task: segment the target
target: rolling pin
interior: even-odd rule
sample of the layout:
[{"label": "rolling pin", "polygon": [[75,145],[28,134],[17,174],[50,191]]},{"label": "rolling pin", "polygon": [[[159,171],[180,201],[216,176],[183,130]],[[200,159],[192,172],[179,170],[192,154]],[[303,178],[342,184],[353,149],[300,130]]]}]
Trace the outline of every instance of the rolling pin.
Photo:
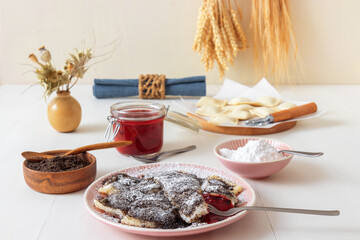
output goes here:
[{"label": "rolling pin", "polygon": [[288,109],[273,113],[269,115],[264,118],[246,121],[245,124],[251,126],[259,126],[271,123],[278,122],[279,122],[292,119],[305,115],[309,114],[314,113],[317,111],[317,105],[313,102],[298,106]]}]

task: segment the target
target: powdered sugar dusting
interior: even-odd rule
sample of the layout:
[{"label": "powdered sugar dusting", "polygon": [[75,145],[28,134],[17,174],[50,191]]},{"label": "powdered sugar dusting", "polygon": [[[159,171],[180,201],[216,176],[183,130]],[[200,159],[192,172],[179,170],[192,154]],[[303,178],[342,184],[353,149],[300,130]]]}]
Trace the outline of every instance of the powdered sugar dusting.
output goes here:
[{"label": "powdered sugar dusting", "polygon": [[196,175],[197,177],[201,178],[205,178],[214,175],[214,172],[212,168],[195,168],[194,169],[193,164],[189,164],[174,162],[176,163],[171,163],[153,164],[136,166],[130,169],[121,172],[123,172],[133,176],[146,175],[153,175],[160,172],[161,173],[165,171],[173,170],[174,171],[181,171]]},{"label": "powdered sugar dusting", "polygon": [[198,223],[194,223],[185,229],[149,229],[130,226],[118,223],[119,219],[114,218],[96,210],[93,202],[97,197],[99,188],[101,188],[105,182],[113,177],[115,177],[120,173],[125,173],[135,177],[153,173],[174,170],[195,174],[198,178],[206,178],[210,176],[216,175],[222,178],[233,182],[241,186],[243,190],[238,198],[243,205],[251,206],[255,204],[256,198],[255,193],[251,186],[244,180],[238,176],[231,173],[205,166],[188,163],[163,163],[158,163],[135,166],[110,173],[98,179],[92,184],[89,186],[84,195],[85,205],[91,215],[102,222],[124,231],[139,233],[145,235],[158,236],[159,233],[162,236],[182,236],[200,232],[205,232],[217,228],[221,226],[225,226],[244,217],[248,212],[247,210],[227,219],[214,224]]},{"label": "powdered sugar dusting", "polygon": [[112,216],[107,215],[109,214],[103,213],[99,213],[99,215],[100,215],[105,219],[112,222],[119,223],[121,222],[120,219]]},{"label": "powdered sugar dusting", "polygon": [[176,162],[172,163],[169,163],[158,163],[143,165],[136,166],[126,169],[111,173],[102,177],[97,181],[98,183],[94,190],[96,190],[95,195],[99,194],[97,192],[100,187],[101,187],[103,182],[112,177],[116,176],[120,173],[125,173],[131,176],[137,177],[141,175],[155,175],[161,173],[165,171],[182,171],[187,173],[194,174],[199,178],[206,178],[215,175],[217,175],[224,179],[235,183],[241,186],[244,190],[238,197],[240,201],[248,200],[255,196],[249,196],[250,191],[247,191],[248,185],[245,181],[234,175],[226,172],[209,167],[192,164]]},{"label": "powdered sugar dusting", "polygon": [[204,222],[199,223],[201,222],[196,222],[194,223],[193,223],[189,226],[186,228],[193,228],[198,227],[205,226],[208,224]]},{"label": "powdered sugar dusting", "polygon": [[221,148],[219,151],[220,155],[224,157],[234,161],[245,162],[264,162],[278,160],[284,158],[284,155],[280,153],[264,139],[259,139],[257,140],[249,140],[246,145],[235,150],[225,148]]}]

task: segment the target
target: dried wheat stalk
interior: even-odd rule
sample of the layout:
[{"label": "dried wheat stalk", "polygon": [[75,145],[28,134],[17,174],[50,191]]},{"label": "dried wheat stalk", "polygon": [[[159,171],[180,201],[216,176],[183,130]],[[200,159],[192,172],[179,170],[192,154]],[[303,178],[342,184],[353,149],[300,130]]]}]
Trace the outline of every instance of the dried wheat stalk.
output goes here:
[{"label": "dried wheat stalk", "polygon": [[266,77],[273,74],[276,84],[284,80],[289,81],[288,65],[289,61],[290,49],[294,51],[294,55],[296,58],[297,46],[289,12],[289,5],[288,0],[252,0],[252,7],[251,26],[253,30],[253,42],[255,65],[259,72],[261,60],[263,64],[263,69],[259,74]]},{"label": "dried wheat stalk", "polygon": [[224,77],[225,71],[229,68],[228,65],[232,65],[239,50],[244,50],[247,46],[247,40],[239,21],[241,14],[239,8],[235,3],[237,10],[234,10],[230,1],[231,0],[203,0],[199,13],[197,26],[197,30],[193,46],[193,50],[202,55],[201,60],[205,67],[205,71],[209,71],[213,68],[215,60],[217,62],[220,74],[220,78]]}]

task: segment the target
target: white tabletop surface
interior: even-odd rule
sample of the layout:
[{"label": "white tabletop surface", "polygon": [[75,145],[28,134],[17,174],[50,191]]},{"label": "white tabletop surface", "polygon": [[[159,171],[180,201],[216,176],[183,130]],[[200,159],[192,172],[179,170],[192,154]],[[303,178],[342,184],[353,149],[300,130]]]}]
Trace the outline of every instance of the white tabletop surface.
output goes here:
[{"label": "white tabletop surface", "polygon": [[[277,174],[262,180],[247,180],[257,193],[257,205],[317,209],[339,209],[342,215],[334,217],[253,211],[237,222],[218,230],[202,234],[186,237],[190,239],[279,239],[360,239],[360,162],[359,158],[360,108],[360,85],[306,85],[304,86],[282,86],[276,87],[282,96],[289,99],[316,102],[320,110],[326,110],[326,114],[318,118],[299,122],[294,128],[284,132],[261,136],[282,141],[298,150],[309,151],[321,151],[326,154],[317,159],[295,156],[288,166]],[[35,192],[27,186],[23,178],[21,152],[26,150],[41,151],[56,149],[71,149],[80,146],[104,141],[104,134],[110,105],[123,99],[97,99],[92,96],[91,85],[78,85],[73,88],[72,95],[80,102],[83,112],[82,125],[73,133],[57,133],[47,121],[46,103],[42,97],[42,90],[38,85],[23,92],[28,86],[20,85],[0,85],[0,125],[1,165],[0,184],[2,191],[0,202],[0,239],[159,239],[156,237],[149,237],[126,233],[99,222],[89,214],[84,206],[83,197],[85,190],[63,195],[51,195]],[[216,158],[213,153],[214,146],[223,141],[240,137],[202,131],[197,134],[165,122],[163,151],[196,143],[197,149],[191,152],[169,157],[163,162],[185,162],[205,165],[228,171]],[[141,164],[136,161],[123,156],[113,149],[92,151],[97,158],[97,178],[114,171]],[[210,95],[216,92],[216,86],[208,86]],[[171,104],[173,100],[159,100],[165,104]]]}]

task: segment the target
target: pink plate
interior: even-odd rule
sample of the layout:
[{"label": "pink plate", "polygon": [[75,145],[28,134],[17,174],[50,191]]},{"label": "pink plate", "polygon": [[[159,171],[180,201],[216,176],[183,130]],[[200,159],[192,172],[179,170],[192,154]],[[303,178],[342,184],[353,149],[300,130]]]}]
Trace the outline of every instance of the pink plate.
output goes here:
[{"label": "pink plate", "polygon": [[84,196],[85,205],[90,214],[100,221],[123,231],[138,234],[152,236],[180,236],[198,234],[214,230],[228,225],[244,217],[249,211],[243,211],[222,221],[216,223],[197,226],[193,226],[185,228],[171,229],[157,229],[143,228],[125,225],[117,222],[115,218],[110,217],[96,210],[93,201],[98,195],[98,190],[103,184],[104,180],[117,175],[119,173],[126,173],[133,176],[167,170],[181,170],[186,172],[196,174],[199,178],[204,178],[209,176],[216,175],[240,185],[244,189],[238,198],[248,206],[253,206],[256,200],[255,193],[251,186],[246,181],[239,177],[223,171],[204,166],[184,163],[157,163],[152,164],[136,166],[120,170],[106,175],[93,182],[87,189]]}]

